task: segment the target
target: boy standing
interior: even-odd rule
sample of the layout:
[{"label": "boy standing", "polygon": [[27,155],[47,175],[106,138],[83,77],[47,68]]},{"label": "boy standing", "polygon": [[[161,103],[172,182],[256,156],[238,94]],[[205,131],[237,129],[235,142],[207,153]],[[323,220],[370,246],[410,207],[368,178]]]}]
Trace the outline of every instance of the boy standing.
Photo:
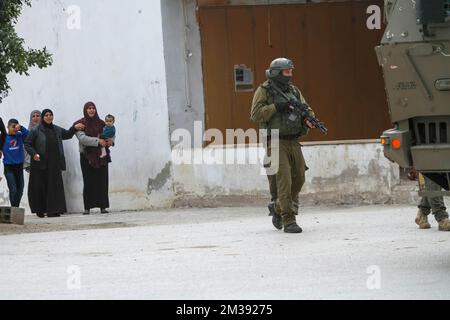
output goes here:
[{"label": "boy standing", "polygon": [[23,169],[24,155],[24,141],[29,132],[25,127],[21,126],[16,119],[9,119],[7,129],[7,134],[3,148],[3,152],[4,174],[6,178],[9,191],[10,201],[12,207],[19,207],[23,193],[24,185]]}]

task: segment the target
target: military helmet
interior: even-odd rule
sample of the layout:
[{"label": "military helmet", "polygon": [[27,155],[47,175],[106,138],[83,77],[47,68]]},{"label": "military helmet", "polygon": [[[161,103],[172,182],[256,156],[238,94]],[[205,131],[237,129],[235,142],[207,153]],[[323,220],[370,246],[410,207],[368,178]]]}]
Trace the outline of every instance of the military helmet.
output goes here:
[{"label": "military helmet", "polygon": [[282,70],[290,69],[294,69],[294,65],[292,61],[286,58],[278,58],[274,60],[273,60],[270,65],[268,70],[266,70],[266,76],[269,78],[273,78],[280,75]]}]

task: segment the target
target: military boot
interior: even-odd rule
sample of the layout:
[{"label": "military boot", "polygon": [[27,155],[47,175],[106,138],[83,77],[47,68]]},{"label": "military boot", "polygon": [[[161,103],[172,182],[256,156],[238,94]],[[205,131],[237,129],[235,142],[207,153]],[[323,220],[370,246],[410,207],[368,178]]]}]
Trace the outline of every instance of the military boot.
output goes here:
[{"label": "military boot", "polygon": [[438,226],[439,231],[450,231],[450,220],[447,218],[445,218],[440,221],[439,222],[439,228]]},{"label": "military boot", "polygon": [[419,210],[415,219],[415,223],[419,226],[420,229],[429,229],[431,226],[429,222],[428,221],[428,216],[424,214],[423,214],[421,210]]},{"label": "military boot", "polygon": [[282,217],[278,214],[275,212],[272,217],[272,222],[275,228],[279,230],[281,230],[283,228]]},{"label": "military boot", "polygon": [[287,233],[300,233],[302,232],[302,228],[299,226],[298,226],[296,222],[294,222],[285,226],[284,227],[284,232]]}]

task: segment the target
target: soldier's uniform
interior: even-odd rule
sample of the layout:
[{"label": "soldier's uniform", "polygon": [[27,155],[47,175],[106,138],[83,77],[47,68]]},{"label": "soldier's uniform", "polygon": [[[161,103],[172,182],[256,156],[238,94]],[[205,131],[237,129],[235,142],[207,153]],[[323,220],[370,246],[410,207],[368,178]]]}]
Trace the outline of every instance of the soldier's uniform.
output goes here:
[{"label": "soldier's uniform", "polygon": [[[298,196],[305,181],[305,177],[306,165],[298,139],[299,137],[307,134],[309,129],[302,119],[298,121],[298,125],[292,126],[287,126],[289,113],[277,111],[276,105],[280,103],[286,103],[286,99],[271,88],[269,80],[261,85],[255,92],[252,104],[251,115],[252,120],[259,123],[261,129],[267,129],[270,138],[270,131],[274,129],[279,129],[279,146],[277,150],[270,149],[271,144],[269,143],[266,151],[269,156],[274,152],[278,152],[279,163],[279,167],[276,175],[268,176],[272,197],[276,196],[276,213],[281,216],[283,224],[285,228],[285,232],[290,232],[288,226],[296,224],[296,206],[298,202]],[[302,102],[306,103],[299,89],[290,83],[284,86],[284,92],[289,98],[293,98]],[[301,232],[301,228],[297,227],[297,232]],[[279,227],[274,223],[277,228]]]},{"label": "soldier's uniform", "polygon": [[[433,197],[422,197],[418,206],[419,210],[415,221],[418,226],[422,229],[427,229],[431,227],[428,221],[428,215],[432,213],[439,225],[439,230],[444,231],[450,231],[450,225],[449,216],[446,210],[444,200],[442,196],[435,196]],[[426,190],[433,191],[441,191],[441,187],[428,178],[420,175],[419,179],[424,179],[424,183]]]}]

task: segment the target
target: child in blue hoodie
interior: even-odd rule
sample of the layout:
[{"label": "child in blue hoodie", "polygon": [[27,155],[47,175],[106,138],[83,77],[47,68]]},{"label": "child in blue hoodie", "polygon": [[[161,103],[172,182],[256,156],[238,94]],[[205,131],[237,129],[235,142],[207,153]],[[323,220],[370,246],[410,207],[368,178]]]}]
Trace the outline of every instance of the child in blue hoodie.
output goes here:
[{"label": "child in blue hoodie", "polygon": [[7,129],[7,134],[3,148],[3,154],[4,174],[6,178],[9,191],[10,202],[12,207],[19,207],[23,193],[24,185],[23,169],[24,155],[24,141],[29,132],[25,127],[21,126],[16,119],[9,119]]}]

